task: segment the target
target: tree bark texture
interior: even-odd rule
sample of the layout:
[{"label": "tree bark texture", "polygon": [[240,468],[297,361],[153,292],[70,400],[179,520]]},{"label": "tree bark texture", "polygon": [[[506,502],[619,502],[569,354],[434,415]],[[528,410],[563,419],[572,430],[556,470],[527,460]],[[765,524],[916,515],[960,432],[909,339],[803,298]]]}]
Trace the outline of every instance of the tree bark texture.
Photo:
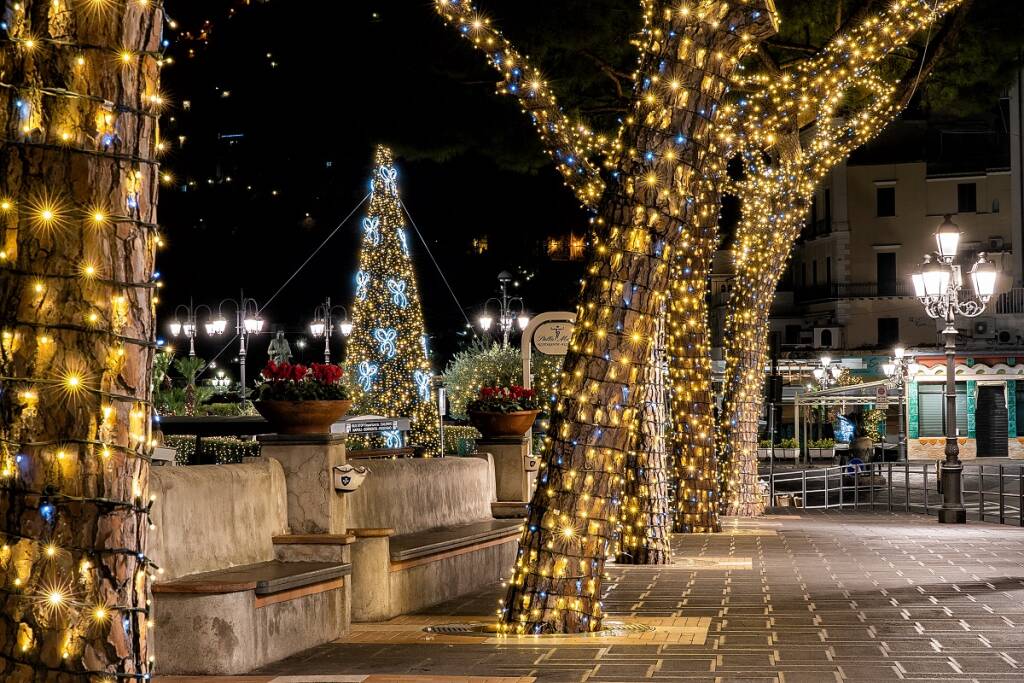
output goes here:
[{"label": "tree bark texture", "polygon": [[736,4],[709,0],[686,12],[658,3],[645,32],[635,108],[622,134],[626,151],[617,182],[607,191],[596,221],[594,255],[590,262],[539,475],[500,620],[504,631],[517,633],[584,632],[601,629],[601,578],[614,534],[633,422],[638,418],[640,399],[635,390],[649,367],[656,320],[665,304],[670,264],[677,248],[685,255],[693,241],[688,227],[694,211],[706,200],[700,183],[710,145],[709,128],[739,55],[775,30],[775,15],[764,2]]},{"label": "tree bark texture", "polygon": [[158,169],[156,161],[160,40],[163,16],[161,3],[25,0],[5,6],[9,40],[0,51],[0,267],[0,543],[0,680],[11,683],[133,680],[147,674],[148,570],[146,547],[150,437],[150,380],[154,342],[154,266]]},{"label": "tree bark texture", "polygon": [[671,518],[668,479],[669,472],[668,453],[666,446],[667,406],[665,355],[666,334],[664,315],[656,318],[655,337],[649,368],[650,381],[637,386],[638,397],[641,402],[633,436],[633,443],[627,454],[624,476],[624,488],[619,512],[620,528],[616,557],[617,564],[652,565],[671,564]]}]

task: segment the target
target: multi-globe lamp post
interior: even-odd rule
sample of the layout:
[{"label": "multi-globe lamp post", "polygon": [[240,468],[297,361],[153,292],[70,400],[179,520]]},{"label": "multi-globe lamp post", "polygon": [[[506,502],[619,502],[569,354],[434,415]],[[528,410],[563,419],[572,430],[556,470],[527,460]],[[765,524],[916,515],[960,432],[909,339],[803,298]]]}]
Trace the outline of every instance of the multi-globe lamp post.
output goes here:
[{"label": "multi-globe lamp post", "polygon": [[961,234],[960,228],[947,215],[935,234],[937,253],[924,257],[924,262],[912,276],[915,293],[930,317],[944,321],[946,369],[945,416],[945,461],[941,469],[941,482],[943,490],[943,502],[938,514],[939,522],[961,524],[967,522],[962,493],[962,472],[957,435],[955,370],[956,358],[956,316],[972,318],[980,315],[994,293],[997,276],[995,265],[980,252],[969,273],[972,292],[966,287],[961,266],[955,262],[959,249]]},{"label": "multi-globe lamp post", "polygon": [[312,336],[317,339],[324,338],[324,363],[330,364],[331,350],[330,343],[335,329],[334,312],[337,308],[344,312],[338,328],[344,337],[348,337],[353,332],[353,326],[346,308],[341,305],[332,306],[330,297],[317,307],[314,313],[314,318],[309,327]]},{"label": "multi-globe lamp post", "polygon": [[833,364],[830,356],[826,354],[820,357],[821,366],[814,369],[812,373],[821,390],[827,389],[835,384],[841,375],[842,371],[842,367],[838,364]]},{"label": "multi-globe lamp post", "polygon": [[[189,305],[181,304],[175,310],[174,319],[169,325],[172,336],[176,338],[183,334],[188,339],[189,345],[189,357],[195,357],[195,339],[198,333],[197,315],[201,309],[205,308],[208,313],[212,313],[209,307],[204,305],[196,306],[190,301]],[[183,310],[185,314],[183,322],[180,318],[179,315]]]},{"label": "multi-globe lamp post", "polygon": [[[242,293],[239,300],[228,298],[219,303],[217,316],[202,324],[208,336],[220,336],[227,330],[228,321],[223,313],[225,304],[234,305],[236,335],[240,341],[239,354],[241,397],[244,401],[247,395],[246,378],[247,339],[249,335],[262,333],[266,322],[260,314],[260,309],[255,299],[246,296]],[[187,308],[188,314],[185,323],[178,320],[177,313],[183,306],[178,307],[174,321],[170,325],[172,335],[176,337],[183,332],[190,340],[190,356],[194,356],[194,340],[197,328],[196,314],[202,307],[212,312],[208,306],[203,305],[193,308],[190,304]]]},{"label": "multi-globe lamp post", "polygon": [[488,311],[488,305],[494,302],[498,305],[497,324],[503,336],[503,347],[508,347],[510,334],[514,324],[518,324],[520,331],[525,330],[529,323],[530,318],[526,313],[522,297],[509,297],[508,292],[508,285],[513,279],[511,274],[503,270],[498,276],[500,287],[500,297],[490,299],[484,303],[484,311],[478,319],[481,329],[488,332],[495,322],[495,317]]},{"label": "multi-globe lamp post", "polygon": [[898,402],[899,421],[897,443],[898,457],[901,462],[906,462],[907,458],[906,447],[906,435],[904,414],[905,396],[905,389],[909,375],[909,369],[913,359],[906,354],[905,346],[899,345],[894,348],[894,354],[890,361],[884,364],[882,368],[887,380],[888,387],[897,391],[899,397]]}]

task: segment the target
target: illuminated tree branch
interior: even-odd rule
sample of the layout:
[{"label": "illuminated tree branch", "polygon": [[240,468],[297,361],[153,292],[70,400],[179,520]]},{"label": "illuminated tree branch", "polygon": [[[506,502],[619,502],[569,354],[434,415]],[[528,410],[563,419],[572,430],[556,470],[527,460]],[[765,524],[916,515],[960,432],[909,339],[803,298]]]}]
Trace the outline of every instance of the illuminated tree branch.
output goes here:
[{"label": "illuminated tree branch", "polygon": [[542,143],[566,182],[584,205],[594,209],[604,192],[605,184],[594,158],[600,156],[611,157],[614,152],[614,141],[596,133],[581,121],[575,121],[563,112],[551,87],[540,71],[505,38],[501,32],[492,26],[490,20],[479,13],[470,0],[435,0],[435,7],[438,13],[467,40],[484,52],[488,61],[503,78],[497,85],[499,94],[515,97],[533,122]]}]

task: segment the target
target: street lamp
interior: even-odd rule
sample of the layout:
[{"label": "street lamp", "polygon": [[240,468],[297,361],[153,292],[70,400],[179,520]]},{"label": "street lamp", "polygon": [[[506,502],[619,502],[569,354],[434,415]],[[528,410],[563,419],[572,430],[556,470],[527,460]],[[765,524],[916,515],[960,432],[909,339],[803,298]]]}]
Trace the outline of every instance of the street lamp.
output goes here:
[{"label": "street lamp", "polygon": [[942,468],[943,503],[938,515],[940,523],[966,523],[966,513],[962,496],[962,465],[959,459],[959,447],[957,442],[955,368],[956,344],[955,316],[976,317],[982,313],[994,292],[997,274],[995,267],[982,252],[970,272],[973,293],[965,288],[961,266],[954,263],[960,243],[961,230],[947,215],[935,234],[937,253],[924,258],[924,262],[914,274],[912,279],[916,295],[930,317],[944,320],[946,368],[946,432],[945,461]]},{"label": "street lamp", "polygon": [[350,321],[347,309],[341,305],[332,306],[330,297],[327,297],[324,302],[315,309],[313,322],[309,325],[312,336],[318,339],[322,337],[325,341],[324,352],[325,363],[329,364],[331,355],[330,342],[334,332],[334,324],[333,313],[335,309],[340,309],[345,312],[338,327],[344,337],[348,337],[353,329],[353,325]]},{"label": "street lamp", "polygon": [[500,287],[500,298],[492,298],[487,300],[484,305],[484,312],[479,316],[478,321],[482,330],[489,331],[496,319],[490,314],[487,307],[492,301],[497,304],[498,310],[497,325],[503,336],[503,347],[507,347],[513,324],[517,324],[520,330],[525,330],[529,323],[530,319],[526,312],[522,297],[509,297],[507,291],[508,283],[512,281],[512,275],[506,271],[502,271],[498,276]]},{"label": "street lamp", "polygon": [[247,339],[249,335],[260,334],[265,326],[265,320],[260,314],[260,308],[254,298],[244,296],[242,291],[239,300],[225,299],[218,304],[218,314],[216,318],[205,325],[207,333],[214,336],[219,336],[227,330],[228,322],[223,313],[224,304],[234,304],[236,321],[235,325],[236,333],[240,341],[239,354],[241,397],[244,402],[247,394],[246,373]]},{"label": "street lamp", "polygon": [[904,399],[906,383],[909,376],[909,369],[914,358],[907,356],[904,346],[898,345],[894,348],[894,354],[890,361],[881,366],[887,379],[887,386],[897,391],[899,396],[898,403],[899,422],[898,431],[898,459],[903,462],[907,461],[905,428],[904,419]]},{"label": "street lamp", "polygon": [[[169,325],[172,336],[176,338],[183,334],[189,341],[189,357],[195,357],[195,346],[194,341],[198,332],[197,315],[201,309],[205,308],[209,312],[209,307],[204,305],[194,306],[191,299],[189,305],[181,304],[175,310],[174,319]],[[183,309],[185,313],[184,322],[180,319],[179,314]]]},{"label": "street lamp", "polygon": [[833,365],[831,357],[826,354],[821,356],[820,360],[821,366],[814,369],[812,373],[818,383],[821,390],[827,389],[835,384],[841,375],[842,371],[842,367],[837,364]]}]

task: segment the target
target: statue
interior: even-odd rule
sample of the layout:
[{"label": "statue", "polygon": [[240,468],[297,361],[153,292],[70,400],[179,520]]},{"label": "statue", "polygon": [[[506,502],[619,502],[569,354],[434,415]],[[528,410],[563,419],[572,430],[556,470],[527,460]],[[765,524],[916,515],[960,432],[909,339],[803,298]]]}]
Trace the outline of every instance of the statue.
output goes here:
[{"label": "statue", "polygon": [[293,356],[289,343],[285,337],[283,331],[279,330],[271,341],[268,348],[268,355],[270,359],[277,364],[289,362]]}]

